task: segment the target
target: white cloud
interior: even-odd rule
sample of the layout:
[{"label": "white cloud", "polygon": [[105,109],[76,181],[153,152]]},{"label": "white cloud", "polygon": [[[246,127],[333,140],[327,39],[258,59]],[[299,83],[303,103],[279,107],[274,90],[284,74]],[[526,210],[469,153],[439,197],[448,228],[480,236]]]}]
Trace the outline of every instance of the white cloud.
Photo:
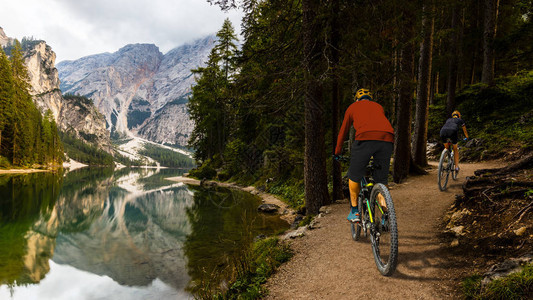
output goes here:
[{"label": "white cloud", "polygon": [[5,285],[0,286],[0,299],[25,300],[59,300],[82,299],[110,299],[110,294],[115,299],[191,299],[190,295],[183,291],[176,289],[157,278],[150,285],[144,286],[131,286],[121,285],[108,276],[101,276],[77,269],[71,266],[58,264],[50,259],[50,271],[42,281],[37,285],[14,286],[13,291],[13,297],[9,288]]},{"label": "white cloud", "polygon": [[25,36],[32,36],[38,39],[46,40],[56,53],[58,61],[78,58],[88,55],[105,52],[114,52],[124,45],[132,43],[154,43],[165,53],[175,47],[215,32],[219,30],[225,17],[230,19],[239,33],[242,13],[238,11],[223,12],[216,6],[209,5],[206,0],[94,0],[90,1],[68,0],[16,0],[1,5],[0,16],[0,24],[8,36],[20,39]]}]

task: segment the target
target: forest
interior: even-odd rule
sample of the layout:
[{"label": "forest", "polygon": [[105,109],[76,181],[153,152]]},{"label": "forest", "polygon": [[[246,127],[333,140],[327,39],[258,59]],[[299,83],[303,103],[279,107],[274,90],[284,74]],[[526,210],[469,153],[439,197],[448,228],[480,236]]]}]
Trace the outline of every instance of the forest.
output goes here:
[{"label": "forest", "polygon": [[30,167],[36,165],[60,165],[63,160],[63,147],[58,134],[57,126],[51,112],[47,111],[43,117],[36,107],[29,92],[28,73],[24,63],[22,47],[19,42],[15,41],[14,47],[9,50],[10,54],[9,59],[4,51],[0,48],[0,167],[4,168],[11,167]]},{"label": "forest", "polygon": [[191,158],[184,154],[175,151],[150,144],[144,144],[144,149],[139,151],[139,154],[149,157],[159,162],[162,166],[174,168],[190,168],[194,166],[194,162]]},{"label": "forest", "polygon": [[189,104],[190,114],[196,125],[190,139],[190,147],[196,149],[195,158],[201,165],[190,174],[199,178],[215,178],[265,186],[268,191],[279,194],[296,207],[304,206],[308,213],[316,214],[321,206],[342,198],[341,166],[331,158],[344,112],[353,101],[353,93],[360,88],[370,88],[376,101],[382,105],[395,130],[395,143],[391,173],[393,182],[403,182],[411,173],[422,173],[428,163],[427,142],[438,142],[438,130],[454,109],[460,110],[472,136],[481,147],[469,154],[471,159],[496,158],[511,148],[529,152],[533,143],[532,129],[533,55],[533,0],[408,1],[286,0],[208,0],[225,11],[240,7],[244,12],[240,42],[231,21],[226,20],[217,35],[218,40],[204,67],[194,70],[197,84],[193,89]]}]

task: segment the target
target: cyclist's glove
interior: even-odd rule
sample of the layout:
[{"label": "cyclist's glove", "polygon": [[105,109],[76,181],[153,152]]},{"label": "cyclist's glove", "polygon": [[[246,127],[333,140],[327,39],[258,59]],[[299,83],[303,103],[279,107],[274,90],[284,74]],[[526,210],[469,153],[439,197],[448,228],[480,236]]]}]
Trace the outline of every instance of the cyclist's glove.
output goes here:
[{"label": "cyclist's glove", "polygon": [[466,136],[463,140],[463,141],[467,141],[468,139]]}]

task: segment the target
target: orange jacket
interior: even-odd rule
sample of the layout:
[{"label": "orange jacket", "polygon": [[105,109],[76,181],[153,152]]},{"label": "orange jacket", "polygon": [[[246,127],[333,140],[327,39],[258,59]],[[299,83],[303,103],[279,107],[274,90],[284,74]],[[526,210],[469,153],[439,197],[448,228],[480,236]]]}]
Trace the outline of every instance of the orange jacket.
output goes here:
[{"label": "orange jacket", "polygon": [[366,100],[360,100],[350,105],[346,111],[343,122],[339,132],[335,154],[339,155],[342,151],[342,146],[352,124],[355,130],[355,140],[359,141],[368,140],[376,140],[381,141],[394,142],[394,131],[390,123],[386,117],[382,106],[374,101]]}]

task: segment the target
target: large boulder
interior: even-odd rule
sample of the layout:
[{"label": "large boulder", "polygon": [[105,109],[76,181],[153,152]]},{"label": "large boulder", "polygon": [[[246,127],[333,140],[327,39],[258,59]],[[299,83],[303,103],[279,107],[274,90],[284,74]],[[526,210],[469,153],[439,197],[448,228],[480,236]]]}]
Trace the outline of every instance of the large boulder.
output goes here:
[{"label": "large boulder", "polygon": [[258,207],[258,211],[265,213],[277,213],[279,208],[280,208],[278,205],[274,204],[262,204]]}]

